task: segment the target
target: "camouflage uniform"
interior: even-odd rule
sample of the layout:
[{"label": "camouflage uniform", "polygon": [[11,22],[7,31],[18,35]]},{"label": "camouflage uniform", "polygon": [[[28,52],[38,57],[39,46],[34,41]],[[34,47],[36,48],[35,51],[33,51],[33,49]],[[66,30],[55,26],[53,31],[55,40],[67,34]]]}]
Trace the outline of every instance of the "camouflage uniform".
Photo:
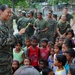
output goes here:
[{"label": "camouflage uniform", "polygon": [[38,29],[34,35],[36,36],[39,41],[43,38],[48,38],[47,35],[47,31],[39,33],[41,32],[38,31],[43,30],[44,30],[44,29],[49,27],[48,24],[48,22],[46,20],[42,19],[43,20],[36,19],[34,25],[34,26],[38,28]]},{"label": "camouflage uniform", "polygon": [[12,53],[13,47],[17,42],[17,39],[21,37],[19,35],[13,36],[10,35],[8,27],[1,19],[0,21],[0,75],[13,75],[11,74],[12,72],[12,68],[11,70],[12,64],[12,55],[13,51]]},{"label": "camouflage uniform", "polygon": [[49,20],[47,17],[46,21],[47,19],[49,27],[48,34],[49,39],[48,37],[49,41],[54,41],[53,35],[54,35],[56,31],[57,21],[55,21],[55,20],[51,18]]},{"label": "camouflage uniform", "polygon": [[34,16],[33,18],[29,18],[29,23],[33,24],[31,25],[33,26],[29,26],[27,30],[27,31],[29,35],[30,38],[34,33],[34,30],[33,25],[35,20]]},{"label": "camouflage uniform", "polygon": [[[17,23],[17,28],[19,31],[23,28],[25,28],[28,24],[29,19],[24,17],[23,17],[19,19]],[[22,36],[22,44],[24,44],[25,37],[26,38],[27,38],[29,34],[28,34],[27,30]]]}]

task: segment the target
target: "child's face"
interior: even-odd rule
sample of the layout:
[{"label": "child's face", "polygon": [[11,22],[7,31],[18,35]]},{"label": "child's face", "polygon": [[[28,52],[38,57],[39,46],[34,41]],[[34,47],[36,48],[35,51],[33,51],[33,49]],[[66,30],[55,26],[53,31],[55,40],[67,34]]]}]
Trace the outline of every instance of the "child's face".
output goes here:
[{"label": "child's face", "polygon": [[30,65],[30,60],[28,59],[24,59],[24,65]]},{"label": "child's face", "polygon": [[71,61],[72,58],[69,54],[65,53],[67,60],[67,61]]},{"label": "child's face", "polygon": [[53,71],[49,72],[49,74],[47,75],[54,75]]},{"label": "child's face", "polygon": [[43,62],[39,62],[39,68],[42,69],[45,67],[44,63]]},{"label": "child's face", "polygon": [[27,47],[29,47],[31,43],[30,40],[26,40],[25,43]]},{"label": "child's face", "polygon": [[46,47],[47,45],[47,43],[43,41],[42,43],[41,43],[43,47]]},{"label": "child's face", "polygon": [[58,62],[57,57],[54,62],[54,63],[55,66],[59,66],[59,60]]},{"label": "child's face", "polygon": [[37,40],[33,39],[31,42],[31,45],[35,47],[35,45],[36,47],[38,43]]},{"label": "child's face", "polygon": [[16,49],[20,49],[21,47],[20,43],[19,45],[18,43],[16,46]]},{"label": "child's face", "polygon": [[68,49],[68,48],[64,43],[62,46],[62,52],[65,53]]},{"label": "child's face", "polygon": [[55,44],[58,45],[59,44],[59,40],[57,39],[56,38]]},{"label": "child's face", "polygon": [[54,48],[51,48],[50,54],[53,55],[54,55]]},{"label": "child's face", "polygon": [[63,43],[63,39],[59,39],[59,44],[62,45]]},{"label": "child's face", "polygon": [[72,34],[73,33],[69,32],[68,31],[67,38],[71,38],[70,39],[72,38]]},{"label": "child's face", "polygon": [[19,66],[17,62],[15,60],[12,64],[12,67],[16,70],[18,67]]},{"label": "child's face", "polygon": [[60,51],[58,47],[54,47],[54,51],[55,53],[59,53],[59,51]]},{"label": "child's face", "polygon": [[48,45],[49,50],[51,50],[51,46],[53,45],[49,44]]}]

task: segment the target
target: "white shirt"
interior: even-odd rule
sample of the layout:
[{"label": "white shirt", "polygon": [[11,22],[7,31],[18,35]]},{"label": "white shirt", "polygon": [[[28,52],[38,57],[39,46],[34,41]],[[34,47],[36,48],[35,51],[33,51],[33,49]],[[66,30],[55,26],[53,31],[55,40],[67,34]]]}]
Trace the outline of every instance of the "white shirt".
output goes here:
[{"label": "white shirt", "polygon": [[55,75],[66,75],[66,71],[65,68],[62,70],[58,70],[60,71],[56,70]]}]

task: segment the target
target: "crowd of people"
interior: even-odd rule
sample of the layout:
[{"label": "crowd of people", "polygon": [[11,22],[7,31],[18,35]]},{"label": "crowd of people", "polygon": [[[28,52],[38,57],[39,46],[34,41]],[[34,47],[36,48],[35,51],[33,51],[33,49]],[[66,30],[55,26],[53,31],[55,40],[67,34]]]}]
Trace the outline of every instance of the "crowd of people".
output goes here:
[{"label": "crowd of people", "polygon": [[[44,18],[42,13],[41,12],[37,12],[29,11],[26,15],[26,13],[27,12],[19,10],[19,15],[17,16],[13,14],[11,16],[11,8],[7,5],[1,5],[0,8],[0,75],[35,75],[75,75],[75,41],[75,37],[74,32],[72,28],[73,25],[74,27],[75,22],[75,18],[71,15],[68,13],[68,9],[67,7],[63,8],[63,13],[58,19],[57,15],[53,14],[54,13],[50,10],[45,18]],[[12,25],[14,19],[16,20],[17,28],[19,32],[18,34],[12,35],[13,31],[12,29],[14,29],[9,25]],[[73,20],[72,26],[71,24],[70,22],[72,18]],[[37,17],[34,16],[34,14],[37,14]],[[11,30],[11,34],[10,32]]]}]

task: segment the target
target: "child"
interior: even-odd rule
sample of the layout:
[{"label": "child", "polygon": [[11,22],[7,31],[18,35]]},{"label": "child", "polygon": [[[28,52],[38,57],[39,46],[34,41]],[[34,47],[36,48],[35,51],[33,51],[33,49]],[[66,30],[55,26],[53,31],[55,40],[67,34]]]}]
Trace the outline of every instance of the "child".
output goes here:
[{"label": "child", "polygon": [[15,60],[19,61],[19,64],[22,65],[23,64],[23,60],[25,57],[25,55],[23,51],[21,50],[22,44],[23,43],[19,42],[16,44],[15,50],[13,50],[13,60]]},{"label": "child", "polygon": [[40,55],[41,57],[40,58],[47,60],[48,60],[49,52],[49,50],[47,46],[48,44],[48,39],[47,38],[43,38],[41,41],[42,48],[41,46],[40,49]]},{"label": "child", "polygon": [[[61,46],[59,45],[54,45],[54,53],[55,51],[54,58],[54,62],[56,58],[56,55],[60,54]],[[53,71],[55,72],[57,67],[55,66],[53,66]]]},{"label": "child", "polygon": [[68,75],[75,75],[75,64],[71,64],[70,67],[69,72],[68,70]]},{"label": "child", "polygon": [[59,45],[54,45],[54,52],[55,52],[54,56],[54,60],[55,62],[56,55],[60,54],[61,46]]},{"label": "child", "polygon": [[39,58],[40,54],[39,56],[40,52],[38,46],[37,48],[38,41],[36,37],[34,36],[32,36],[31,39],[31,45],[27,51],[27,53],[26,51],[27,55],[31,60],[31,65],[35,67],[36,69],[38,66],[38,62]]},{"label": "child", "polygon": [[27,57],[24,59],[24,64],[25,66],[29,66],[31,63],[31,59]]},{"label": "child", "polygon": [[70,49],[66,51],[65,54],[67,59],[67,63],[65,65],[66,72],[68,73],[70,66],[69,65],[73,63],[75,63],[74,56],[75,58],[75,51],[72,49]]},{"label": "child", "polygon": [[48,44],[49,51],[50,51],[52,46],[54,46],[54,43],[51,41],[49,41]]},{"label": "child", "polygon": [[49,68],[44,68],[42,71],[42,75],[54,75],[53,70]]},{"label": "child", "polygon": [[54,62],[54,65],[58,67],[57,68],[55,74],[56,75],[66,75],[66,71],[64,67],[65,64],[67,60],[65,55],[58,54],[57,56],[56,54],[56,58]]},{"label": "child", "polygon": [[44,59],[40,59],[39,61],[39,65],[38,69],[40,73],[42,70],[43,69],[47,67],[48,66],[48,62]]},{"label": "child", "polygon": [[13,73],[11,74],[15,74],[14,73],[19,67],[19,62],[16,60],[15,59],[12,63],[12,69]]},{"label": "child", "polygon": [[51,69],[53,67],[54,59],[54,47],[51,47],[50,56],[48,58],[48,64]]},{"label": "child", "polygon": [[72,29],[68,29],[66,32],[66,37],[70,39],[71,41],[74,36],[74,31]]},{"label": "child", "polygon": [[59,37],[59,44],[61,47],[63,43],[65,38],[61,37]]},{"label": "child", "polygon": [[26,47],[23,48],[25,55],[25,57],[27,57],[26,52],[30,46],[31,44],[30,38],[26,38],[25,41]]},{"label": "child", "polygon": [[67,41],[69,42],[64,42],[62,45],[62,51],[64,55],[65,53],[65,52],[71,48],[72,48],[72,42]]},{"label": "child", "polygon": [[59,38],[61,37],[57,37],[55,41],[55,44],[58,45],[59,43]]}]

